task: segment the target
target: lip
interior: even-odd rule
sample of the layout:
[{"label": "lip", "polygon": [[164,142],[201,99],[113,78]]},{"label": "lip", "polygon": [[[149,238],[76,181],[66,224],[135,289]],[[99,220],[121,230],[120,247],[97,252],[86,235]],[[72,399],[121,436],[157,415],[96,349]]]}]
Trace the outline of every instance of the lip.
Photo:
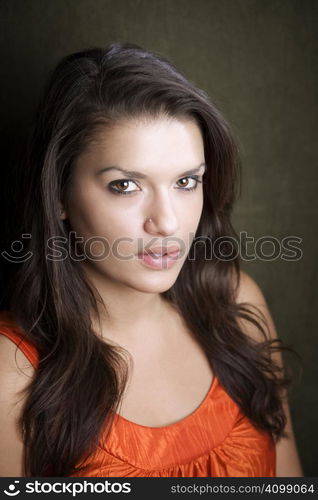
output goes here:
[{"label": "lip", "polygon": [[148,249],[144,250],[146,251],[141,254],[137,254],[139,255],[146,254],[158,254],[162,255],[166,254],[169,255],[177,253],[175,252],[180,252],[180,250],[179,246],[175,245],[174,246],[170,245],[172,246],[165,246],[167,247],[162,246],[152,247]]},{"label": "lip", "polygon": [[[180,253],[180,247],[170,247],[169,249],[165,249],[162,247],[155,247],[147,251],[149,252],[139,253],[137,256],[140,261],[147,267],[154,269],[160,270],[165,269],[170,269],[176,262]],[[153,253],[159,254],[158,258],[154,256]]]}]

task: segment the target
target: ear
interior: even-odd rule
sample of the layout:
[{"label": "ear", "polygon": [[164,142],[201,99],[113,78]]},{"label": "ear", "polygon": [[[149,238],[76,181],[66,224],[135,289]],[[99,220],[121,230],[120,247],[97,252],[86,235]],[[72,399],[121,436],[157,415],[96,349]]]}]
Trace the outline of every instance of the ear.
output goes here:
[{"label": "ear", "polygon": [[61,202],[59,204],[60,219],[63,220],[67,219],[67,215],[65,210]]}]

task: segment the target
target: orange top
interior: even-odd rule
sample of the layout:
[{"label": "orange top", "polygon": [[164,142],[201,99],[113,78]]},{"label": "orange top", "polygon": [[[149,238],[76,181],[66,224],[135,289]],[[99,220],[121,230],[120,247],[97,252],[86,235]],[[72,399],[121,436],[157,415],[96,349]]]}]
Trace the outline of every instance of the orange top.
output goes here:
[{"label": "orange top", "polygon": [[[276,477],[276,457],[275,444],[272,437],[269,433],[257,429],[226,392],[215,375],[209,391],[202,402],[193,413],[173,424],[162,427],[150,427],[134,423],[117,414],[107,441],[103,437],[100,441],[97,449],[86,462],[88,472],[76,474],[72,477],[226,477]],[[0,332],[17,344],[21,341],[21,331],[8,311],[1,311],[0,316]],[[38,354],[34,346],[25,341],[18,346],[36,369],[38,365]]]}]

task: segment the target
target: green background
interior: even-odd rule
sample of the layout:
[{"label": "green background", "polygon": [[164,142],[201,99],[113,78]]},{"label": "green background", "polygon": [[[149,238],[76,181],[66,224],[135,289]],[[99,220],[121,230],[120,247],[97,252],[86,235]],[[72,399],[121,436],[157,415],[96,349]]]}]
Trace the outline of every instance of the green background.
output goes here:
[{"label": "green background", "polygon": [[[318,449],[317,417],[318,413],[317,368],[318,339],[317,310],[317,179],[317,115],[318,62],[317,58],[318,2],[310,0],[93,0],[2,0],[0,4],[1,24],[1,55],[2,167],[11,203],[7,199],[5,208],[14,209],[13,179],[15,162],[48,71],[67,53],[95,45],[104,46],[113,41],[132,41],[169,58],[193,81],[208,92],[226,116],[238,141],[242,160],[242,183],[241,196],[236,206],[233,220],[237,231],[246,231],[249,236],[256,238],[270,235],[279,241],[288,236],[300,237],[302,254],[297,261],[289,261],[278,257],[269,261],[258,258],[251,262],[243,262],[243,267],[259,284],[267,300],[280,337],[286,343],[293,346],[302,356],[304,367],[302,379],[294,384],[290,397],[291,413],[300,456],[306,476],[318,476]],[[267,253],[272,252],[269,246],[262,249]]]}]

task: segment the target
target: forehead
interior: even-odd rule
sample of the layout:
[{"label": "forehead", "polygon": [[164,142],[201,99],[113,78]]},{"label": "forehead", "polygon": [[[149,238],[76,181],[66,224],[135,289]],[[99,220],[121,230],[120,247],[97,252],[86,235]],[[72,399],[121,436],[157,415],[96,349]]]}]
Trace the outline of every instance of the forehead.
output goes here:
[{"label": "forehead", "polygon": [[163,117],[154,119],[132,119],[120,121],[110,128],[99,128],[83,153],[79,157],[79,164],[93,164],[101,168],[113,165],[118,165],[127,169],[143,170],[144,174],[151,174],[154,170],[163,169],[168,171],[173,169],[192,168],[204,161],[204,148],[202,136],[200,129],[195,121],[187,118],[181,119]]}]

